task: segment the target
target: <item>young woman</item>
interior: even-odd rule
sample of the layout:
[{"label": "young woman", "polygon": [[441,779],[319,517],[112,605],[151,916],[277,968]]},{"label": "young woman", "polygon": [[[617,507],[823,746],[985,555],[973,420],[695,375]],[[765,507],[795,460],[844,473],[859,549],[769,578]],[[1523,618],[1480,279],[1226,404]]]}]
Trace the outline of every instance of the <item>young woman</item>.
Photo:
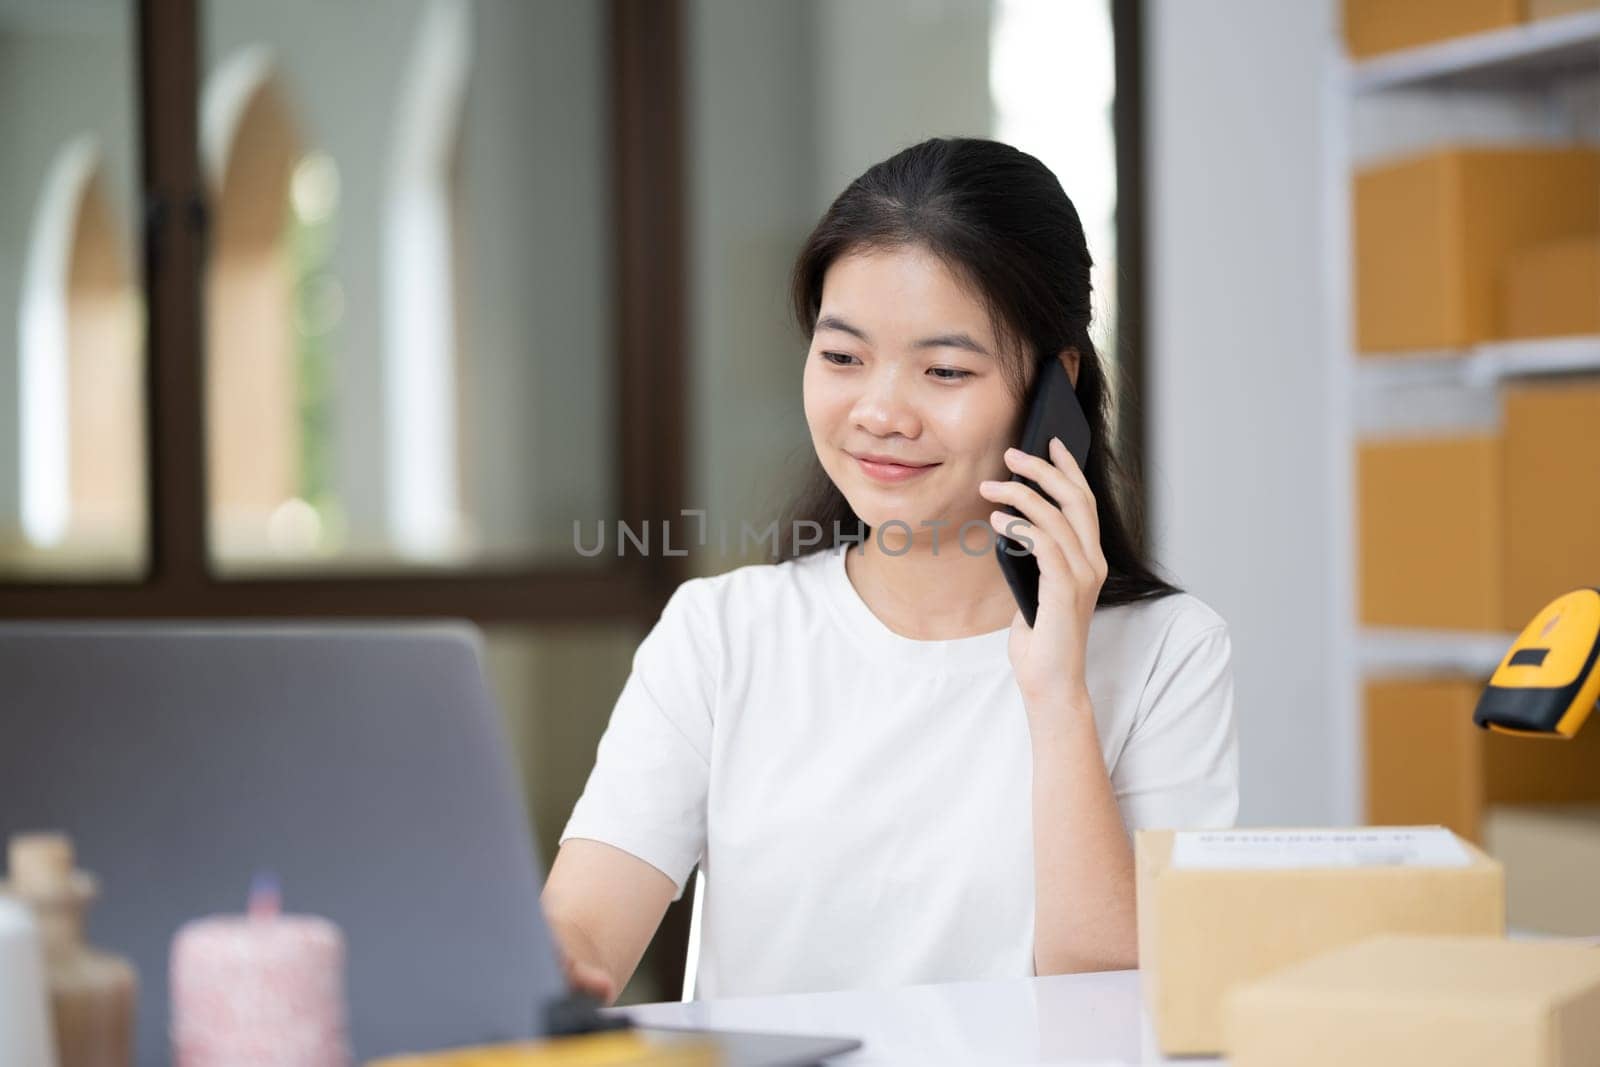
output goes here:
[{"label": "young woman", "polygon": [[[801,252],[794,273],[794,307],[809,344],[801,391],[818,469],[781,530],[780,561],[683,583],[639,648],[541,897],[575,983],[609,1002],[629,979],[662,916],[698,863],[705,881],[697,996],[765,994],[1132,967],[1137,963],[1130,831],[1143,827],[1228,827],[1237,815],[1237,770],[1229,638],[1224,622],[1202,602],[1162,581],[1140,556],[1123,508],[1138,495],[1120,479],[1109,432],[1106,379],[1090,338],[1090,259],[1078,215],[1056,179],[1036,158],[994,141],[937,138],[904,150],[858,177],[831,206]],[[1015,452],[1028,387],[1048,359],[1062,362],[1094,434],[1085,471],[1056,443],[1049,462]],[[1035,626],[1026,625],[993,554],[995,530],[1032,543],[1041,574]],[[1028,476],[1059,505],[1009,478]]]}]

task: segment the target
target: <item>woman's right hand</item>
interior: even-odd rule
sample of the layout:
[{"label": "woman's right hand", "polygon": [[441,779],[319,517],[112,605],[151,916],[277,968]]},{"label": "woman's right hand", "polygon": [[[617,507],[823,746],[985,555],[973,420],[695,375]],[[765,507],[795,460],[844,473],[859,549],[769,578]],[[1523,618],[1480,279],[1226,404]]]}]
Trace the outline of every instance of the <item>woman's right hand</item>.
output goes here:
[{"label": "woman's right hand", "polygon": [[566,979],[572,991],[587,994],[609,1006],[628,982],[677,890],[674,882],[653,866],[618,848],[593,840],[573,838],[561,844],[541,896],[541,904],[558,949]]},{"label": "woman's right hand", "polygon": [[600,966],[578,959],[568,951],[561,937],[557,936],[556,941],[564,974],[569,987],[573,992],[582,993],[597,999],[603,1006],[611,1006],[618,994],[614,979]]}]

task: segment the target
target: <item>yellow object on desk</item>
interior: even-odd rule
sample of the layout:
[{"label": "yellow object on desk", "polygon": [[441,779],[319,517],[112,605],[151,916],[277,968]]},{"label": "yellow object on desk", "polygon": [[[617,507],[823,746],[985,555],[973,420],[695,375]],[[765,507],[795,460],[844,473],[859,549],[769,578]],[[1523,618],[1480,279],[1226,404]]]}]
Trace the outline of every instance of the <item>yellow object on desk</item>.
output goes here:
[{"label": "yellow object on desk", "polygon": [[1476,725],[1507,734],[1573,738],[1600,701],[1600,589],[1587,588],[1568,593],[1549,603],[1521,633],[1498,667],[1479,701],[1473,717]]},{"label": "yellow object on desk", "polygon": [[687,1036],[682,1041],[647,1039],[627,1031],[609,1031],[544,1041],[482,1046],[445,1052],[401,1056],[370,1061],[366,1067],[719,1067],[723,1057],[716,1046],[703,1038]]}]

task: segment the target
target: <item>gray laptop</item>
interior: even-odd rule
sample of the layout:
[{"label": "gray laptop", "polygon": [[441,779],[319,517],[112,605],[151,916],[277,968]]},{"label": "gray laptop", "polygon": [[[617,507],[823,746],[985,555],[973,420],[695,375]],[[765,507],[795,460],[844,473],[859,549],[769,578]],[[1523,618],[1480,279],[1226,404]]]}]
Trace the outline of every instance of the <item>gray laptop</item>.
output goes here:
[{"label": "gray laptop", "polygon": [[[568,995],[537,900],[542,878],[517,778],[483,674],[477,631],[465,624],[5,623],[0,625],[0,839],[22,830],[55,829],[72,834],[83,866],[99,875],[103,892],[89,925],[95,943],[131,958],[141,974],[136,1056],[140,1067],[169,1063],[167,955],[172,935],[187,918],[242,910],[252,876],[269,869],[281,880],[286,910],[318,913],[338,922],[347,937],[350,1036],[357,1059],[538,1036],[545,1032],[546,1007]],[[855,1040],[786,1035],[716,1034],[730,1065],[801,1065],[860,1047]]]}]

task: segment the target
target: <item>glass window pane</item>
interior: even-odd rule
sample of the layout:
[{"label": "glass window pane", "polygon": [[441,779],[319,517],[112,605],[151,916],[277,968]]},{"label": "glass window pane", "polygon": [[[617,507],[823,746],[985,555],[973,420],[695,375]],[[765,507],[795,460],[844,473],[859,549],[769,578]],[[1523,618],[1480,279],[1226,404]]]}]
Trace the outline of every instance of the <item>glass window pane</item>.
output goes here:
[{"label": "glass window pane", "polygon": [[[1112,112],[1114,66],[1109,0],[812,0],[688,0],[688,119],[691,352],[696,363],[690,400],[697,440],[690,476],[691,503],[734,530],[746,519],[759,527],[781,507],[812,453],[799,394],[805,343],[790,320],[786,296],[793,257],[828,204],[862,171],[904,147],[933,136],[979,136],[1003,140],[1035,155],[1054,171],[1082,217],[1094,266],[1094,339],[1103,359],[1115,357],[1116,181]],[[707,573],[764,558],[759,545],[723,552],[720,545],[695,562]]]},{"label": "glass window pane", "polygon": [[140,201],[132,4],[119,0],[0,0],[0,201],[0,577],[67,580],[137,577],[145,570],[147,530],[143,304],[138,229]]},{"label": "glass window pane", "polygon": [[[1093,262],[1091,273],[1093,320],[1091,336],[1102,358],[1113,361],[1116,354],[1117,278],[1116,235],[1117,179],[1112,106],[1116,90],[1110,0],[994,0],[991,30],[989,74],[993,105],[992,136],[1034,154],[1057,175],[1079,215]],[[1119,376],[1109,373],[1107,379],[1114,389]]]},{"label": "glass window pane", "polygon": [[203,5],[202,149],[215,215],[207,288],[208,467],[211,557],[225,573],[588,562],[573,550],[573,520],[596,521],[614,515],[613,340],[605,5],[581,0],[356,0],[210,1]]}]

